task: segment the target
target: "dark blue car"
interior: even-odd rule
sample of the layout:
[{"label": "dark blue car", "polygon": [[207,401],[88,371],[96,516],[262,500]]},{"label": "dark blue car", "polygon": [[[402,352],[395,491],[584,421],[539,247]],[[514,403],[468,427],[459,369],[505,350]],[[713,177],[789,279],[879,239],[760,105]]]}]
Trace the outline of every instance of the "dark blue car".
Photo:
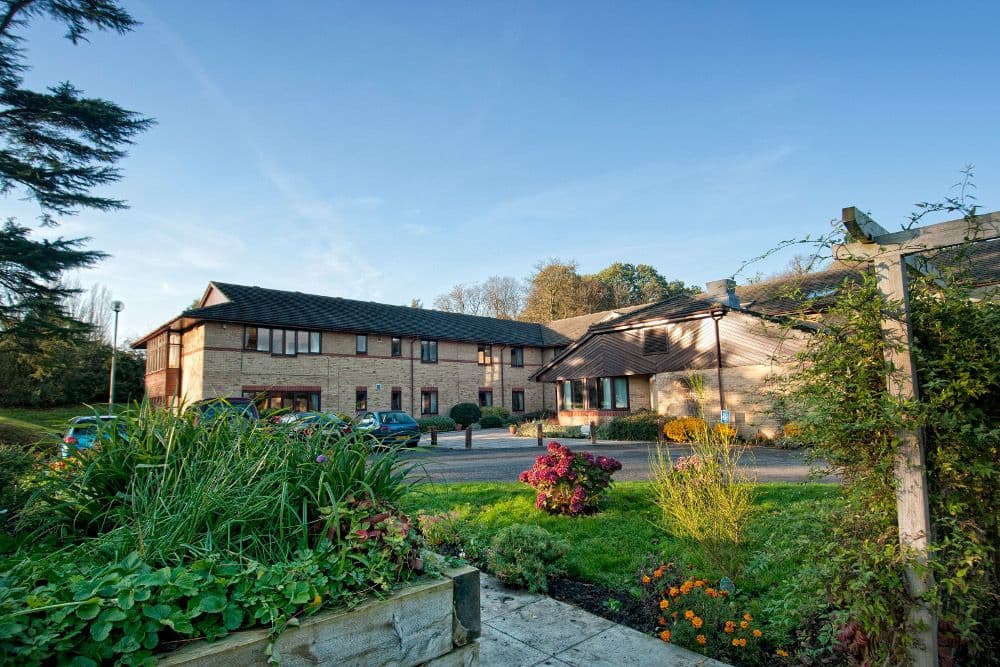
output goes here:
[{"label": "dark blue car", "polygon": [[412,447],[419,444],[421,434],[418,423],[407,412],[397,411],[371,411],[363,414],[359,419],[356,426],[357,430],[372,435],[380,444],[389,446],[402,444],[408,447]]}]

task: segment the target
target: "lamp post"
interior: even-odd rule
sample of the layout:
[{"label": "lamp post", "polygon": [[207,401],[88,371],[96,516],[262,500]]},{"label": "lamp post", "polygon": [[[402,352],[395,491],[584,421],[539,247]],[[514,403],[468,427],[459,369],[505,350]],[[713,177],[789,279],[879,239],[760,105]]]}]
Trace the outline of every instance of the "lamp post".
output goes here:
[{"label": "lamp post", "polygon": [[124,308],[124,302],[116,300],[110,304],[115,314],[114,320],[112,357],[110,375],[109,402],[109,414],[114,414],[116,372],[117,358],[117,337],[119,314]]},{"label": "lamp post", "polygon": [[726,313],[722,308],[718,308],[711,311],[710,315],[714,322],[716,348],[717,376],[720,411],[725,410],[725,403],[722,376],[722,357],[719,327],[719,323]]}]

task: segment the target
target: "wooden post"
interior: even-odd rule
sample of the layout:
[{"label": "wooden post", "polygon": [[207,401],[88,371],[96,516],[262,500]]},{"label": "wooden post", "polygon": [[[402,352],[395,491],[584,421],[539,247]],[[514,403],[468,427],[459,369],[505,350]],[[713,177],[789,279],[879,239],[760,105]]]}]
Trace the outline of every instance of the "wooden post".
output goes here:
[{"label": "wooden post", "polygon": [[438,442],[438,432],[436,426],[430,426],[431,444],[433,446],[437,446]]},{"label": "wooden post", "polygon": [[591,444],[597,444],[596,424],[593,420],[589,422]]},{"label": "wooden post", "polygon": [[537,446],[541,448],[543,445],[543,424],[539,423],[536,430],[537,436]]},{"label": "wooden post", "polygon": [[665,433],[664,432],[666,421],[665,417],[661,415],[657,420],[657,432],[656,441],[659,446],[661,443],[662,445]]},{"label": "wooden post", "polygon": [[[906,574],[909,594],[918,602],[910,608],[910,622],[919,629],[917,636],[918,642],[909,651],[914,667],[934,667],[937,663],[937,617],[928,604],[920,599],[933,585],[933,576],[925,567],[929,555],[930,517],[926,476],[926,456],[923,429],[903,429],[896,434],[899,442],[894,464],[897,481],[897,518],[900,544],[904,552],[914,553],[924,573],[909,569]],[[887,386],[890,396],[901,402],[918,399],[918,386],[911,351],[912,334],[910,326],[906,266],[900,253],[879,256],[874,263],[880,292],[890,305],[899,305],[899,311],[894,317],[891,312],[883,318],[884,356],[891,370],[887,378]]]},{"label": "wooden post", "polygon": [[465,449],[471,449],[472,445],[472,432],[471,425],[465,427]]}]

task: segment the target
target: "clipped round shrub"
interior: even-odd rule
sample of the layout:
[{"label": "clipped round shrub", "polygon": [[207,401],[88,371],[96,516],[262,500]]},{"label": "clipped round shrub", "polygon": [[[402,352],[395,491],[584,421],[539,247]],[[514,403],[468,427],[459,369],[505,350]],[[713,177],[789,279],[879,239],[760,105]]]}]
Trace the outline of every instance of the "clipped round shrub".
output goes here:
[{"label": "clipped round shrub", "polygon": [[484,415],[479,421],[479,423],[482,428],[498,428],[504,426],[504,420],[500,416],[494,415]]},{"label": "clipped round shrub", "polygon": [[529,591],[543,593],[548,591],[548,578],[562,573],[556,563],[569,552],[570,545],[567,540],[552,534],[539,526],[522,524],[512,524],[499,531],[493,539],[487,557],[487,567],[499,579],[507,585],[519,587],[526,587]]},{"label": "clipped round shrub", "polygon": [[459,403],[452,407],[449,416],[457,423],[464,427],[479,422],[482,416],[481,410],[479,406],[473,403]]}]

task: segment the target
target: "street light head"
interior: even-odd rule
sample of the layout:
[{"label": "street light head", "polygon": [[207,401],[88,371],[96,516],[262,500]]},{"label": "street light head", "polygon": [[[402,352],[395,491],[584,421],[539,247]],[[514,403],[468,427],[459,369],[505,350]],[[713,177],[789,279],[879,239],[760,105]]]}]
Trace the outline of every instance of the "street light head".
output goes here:
[{"label": "street light head", "polygon": [[725,311],[721,308],[717,308],[710,311],[710,315],[712,319],[716,321],[720,321],[725,315]]},{"label": "street light head", "polygon": [[111,302],[111,307],[114,312],[119,312],[123,311],[124,307],[124,303],[122,301],[116,300]]}]

